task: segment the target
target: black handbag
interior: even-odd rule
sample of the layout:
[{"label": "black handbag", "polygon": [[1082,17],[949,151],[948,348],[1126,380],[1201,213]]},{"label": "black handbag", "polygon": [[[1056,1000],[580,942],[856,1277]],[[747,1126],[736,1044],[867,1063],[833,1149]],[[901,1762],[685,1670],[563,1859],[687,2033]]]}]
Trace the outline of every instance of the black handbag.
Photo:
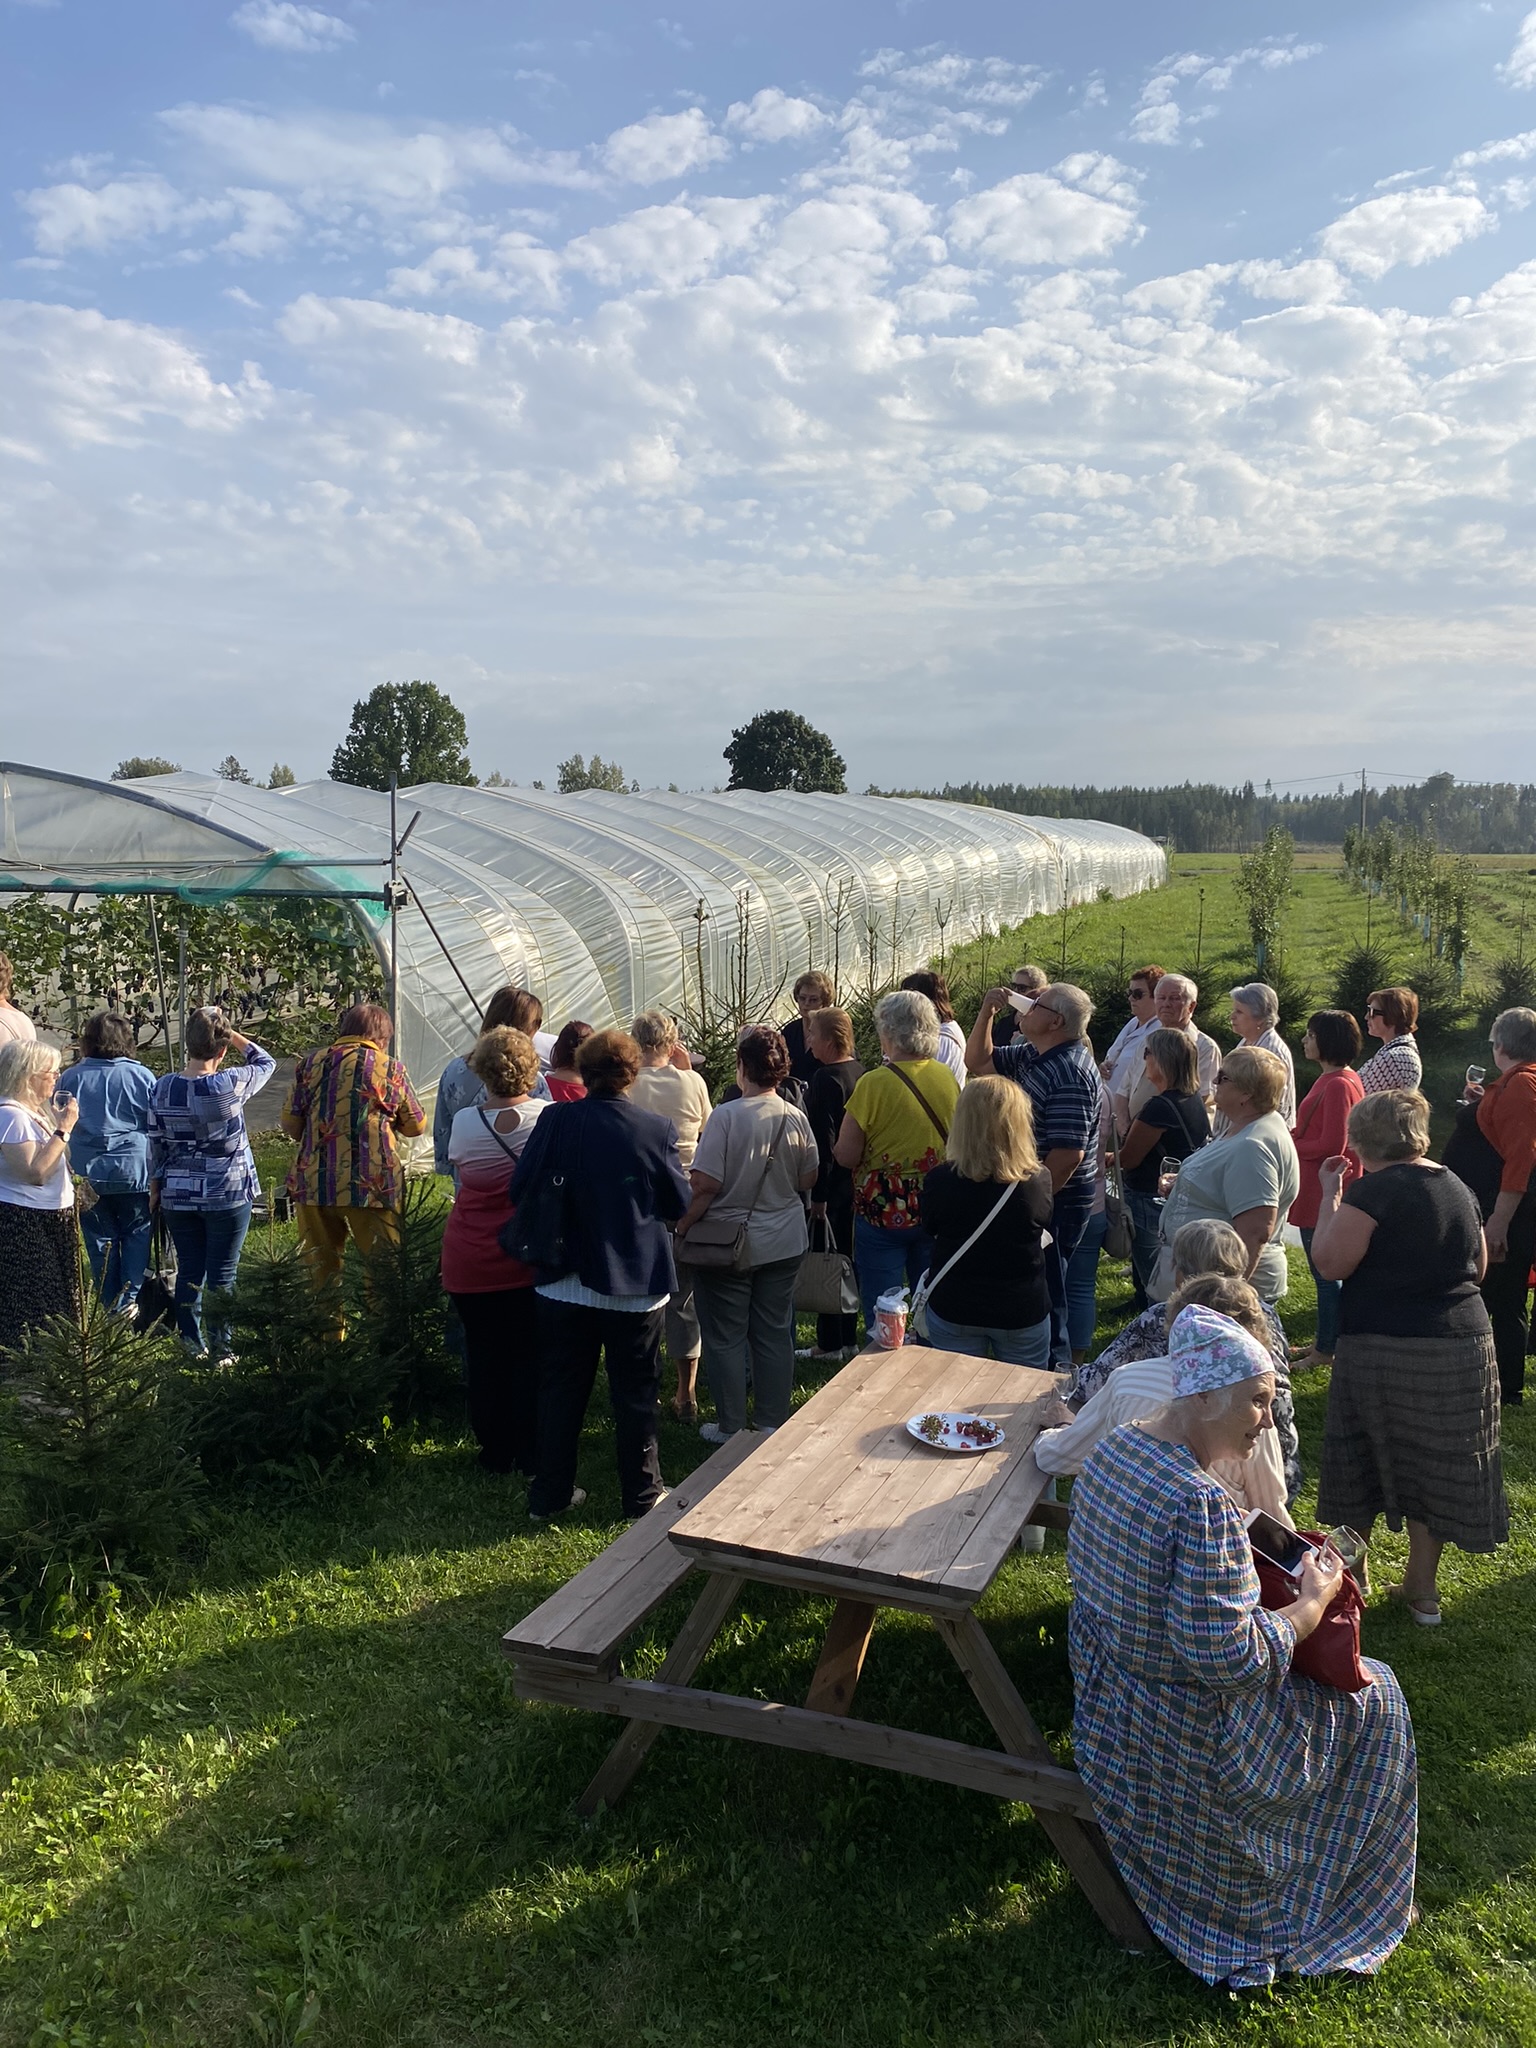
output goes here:
[{"label": "black handbag", "polygon": [[173,1328],[175,1319],[174,1291],[175,1277],[174,1264],[167,1271],[166,1233],[161,1214],[157,1210],[152,1225],[149,1267],[139,1289],[137,1300],[137,1326],[141,1333],[147,1334],[160,1327]]},{"label": "black handbag", "polygon": [[[557,1140],[543,1172],[528,1186],[511,1217],[497,1231],[498,1246],[509,1257],[560,1276],[574,1268],[578,1224],[571,1176],[557,1157],[558,1129]],[[579,1137],[577,1163],[580,1155]]]},{"label": "black handbag", "polygon": [[1485,1223],[1491,1215],[1499,1195],[1504,1166],[1504,1160],[1477,1124],[1478,1104],[1474,1102],[1459,1107],[1452,1133],[1445,1145],[1441,1163],[1463,1181],[1478,1202]]}]

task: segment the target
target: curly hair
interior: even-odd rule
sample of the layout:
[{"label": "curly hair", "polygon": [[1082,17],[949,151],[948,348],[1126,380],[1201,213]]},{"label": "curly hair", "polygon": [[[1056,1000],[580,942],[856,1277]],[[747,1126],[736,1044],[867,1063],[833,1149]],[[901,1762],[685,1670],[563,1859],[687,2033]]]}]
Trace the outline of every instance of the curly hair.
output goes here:
[{"label": "curly hair", "polygon": [[496,1026],[483,1033],[468,1057],[467,1064],[494,1097],[514,1098],[527,1095],[538,1079],[540,1068],[538,1055],[530,1037],[522,1031],[508,1026]]},{"label": "curly hair", "polygon": [[736,1049],[739,1068],[753,1085],[765,1088],[776,1088],[790,1073],[790,1057],[787,1044],[781,1032],[772,1025],[749,1026],[739,1036]]}]

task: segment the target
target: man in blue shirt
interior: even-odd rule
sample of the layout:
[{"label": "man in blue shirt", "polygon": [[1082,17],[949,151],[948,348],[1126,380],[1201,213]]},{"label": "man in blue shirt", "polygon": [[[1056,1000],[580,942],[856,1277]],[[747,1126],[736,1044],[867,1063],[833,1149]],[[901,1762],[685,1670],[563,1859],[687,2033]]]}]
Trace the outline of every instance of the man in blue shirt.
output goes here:
[{"label": "man in blue shirt", "polygon": [[[1051,1245],[1045,1262],[1051,1302],[1051,1362],[1064,1365],[1072,1362],[1066,1322],[1066,1266],[1086,1230],[1093,1209],[1099,1163],[1099,1132],[1103,1098],[1102,1082],[1086,1033],[1094,1004],[1082,989],[1068,983],[1051,983],[1032,997],[1001,988],[990,989],[984,997],[966,1047],[967,1071],[974,1076],[995,1072],[1017,1081],[1031,1099],[1036,1148],[1051,1178],[1054,1195]],[[993,1046],[991,1021],[999,1009],[1011,1005],[1019,1014],[1018,1032],[1011,1044]]]}]

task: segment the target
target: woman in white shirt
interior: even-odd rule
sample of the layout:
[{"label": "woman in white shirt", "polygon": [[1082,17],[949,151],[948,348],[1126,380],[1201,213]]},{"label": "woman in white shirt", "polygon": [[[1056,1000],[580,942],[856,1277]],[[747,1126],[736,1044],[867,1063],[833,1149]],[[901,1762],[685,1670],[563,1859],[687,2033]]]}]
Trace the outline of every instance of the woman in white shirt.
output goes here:
[{"label": "woman in white shirt", "polygon": [[968,1076],[965,1060],[966,1034],[956,1020],[946,979],[940,974],[925,970],[912,973],[901,982],[900,988],[925,995],[933,1004],[940,1022],[938,1059],[950,1068],[961,1088],[965,1087]]},{"label": "woman in white shirt", "polygon": [[[1117,1428],[1156,1416],[1174,1397],[1173,1361],[1159,1356],[1120,1366],[1075,1415],[1059,1400],[1048,1418],[1059,1426],[1047,1427],[1035,1440],[1034,1455],[1040,1470],[1059,1476],[1079,1473],[1093,1447]],[[1284,1468],[1277,1431],[1265,1428],[1248,1460],[1219,1459],[1209,1468],[1243,1512],[1260,1507],[1290,1527]],[[1180,1310],[1195,1303],[1230,1318],[1268,1349],[1270,1337],[1260,1298],[1246,1282],[1222,1275],[1205,1275],[1187,1282],[1167,1302],[1169,1326]]]},{"label": "woman in white shirt", "polygon": [[[676,1131],[680,1161],[685,1173],[691,1168],[701,1134],[712,1110],[707,1085],[681,1050],[676,1024],[664,1011],[649,1010],[634,1018],[630,1030],[640,1049],[641,1068],[628,1093],[631,1102],[668,1118]],[[671,1403],[673,1415],[686,1425],[697,1423],[696,1381],[701,1347],[700,1329],[694,1301],[693,1268],[678,1266],[678,1286],[667,1303],[665,1313],[665,1347],[676,1373],[676,1389]]]},{"label": "woman in white shirt", "polygon": [[33,1040],[0,1040],[0,1351],[20,1345],[34,1325],[53,1315],[78,1317],[80,1305],[77,1229],[67,1141],[78,1115],[78,1104],[71,1096],[54,1096],[60,1067],[59,1049]]}]

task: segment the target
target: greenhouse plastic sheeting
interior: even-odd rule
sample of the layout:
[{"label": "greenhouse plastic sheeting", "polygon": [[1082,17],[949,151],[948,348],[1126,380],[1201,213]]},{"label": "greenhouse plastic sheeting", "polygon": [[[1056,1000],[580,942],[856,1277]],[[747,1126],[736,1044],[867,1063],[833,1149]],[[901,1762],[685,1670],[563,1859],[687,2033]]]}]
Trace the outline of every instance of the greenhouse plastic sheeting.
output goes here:
[{"label": "greenhouse plastic sheeting", "polygon": [[[978,935],[1100,894],[1129,895],[1165,879],[1165,854],[1151,839],[1106,823],[1041,819],[951,802],[782,792],[579,794],[430,784],[397,793],[399,830],[417,819],[399,863],[413,899],[399,917],[400,1052],[426,1093],[446,1062],[472,1042],[479,1019],[461,981],[482,1001],[504,981],[540,992],[551,1029],[576,1016],[596,1025],[627,1022],[641,1007],[697,1012],[701,996],[769,1017],[787,1013],[791,981],[808,966],[825,967],[844,988],[883,983]],[[187,773],[117,784],[0,763],[0,888],[93,894],[162,889],[199,902],[269,892],[348,898],[387,970],[389,928],[382,901],[389,856],[389,796],[325,781],[272,791]]]}]

